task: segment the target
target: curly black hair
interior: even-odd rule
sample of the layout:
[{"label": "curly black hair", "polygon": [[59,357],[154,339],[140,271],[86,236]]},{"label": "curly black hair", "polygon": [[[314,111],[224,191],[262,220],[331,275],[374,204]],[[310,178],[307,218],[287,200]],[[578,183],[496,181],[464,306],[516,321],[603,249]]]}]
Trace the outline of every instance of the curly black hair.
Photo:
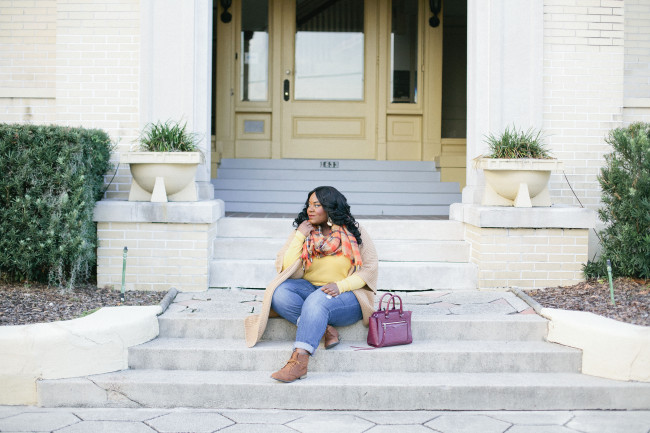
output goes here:
[{"label": "curly black hair", "polygon": [[358,227],[358,224],[350,212],[350,207],[345,196],[332,186],[320,186],[309,192],[303,209],[298,215],[293,223],[294,227],[298,227],[303,221],[308,220],[307,209],[309,205],[309,198],[314,192],[327,214],[334,224],[341,226],[345,226],[356,238],[358,245],[362,244],[361,234]]}]

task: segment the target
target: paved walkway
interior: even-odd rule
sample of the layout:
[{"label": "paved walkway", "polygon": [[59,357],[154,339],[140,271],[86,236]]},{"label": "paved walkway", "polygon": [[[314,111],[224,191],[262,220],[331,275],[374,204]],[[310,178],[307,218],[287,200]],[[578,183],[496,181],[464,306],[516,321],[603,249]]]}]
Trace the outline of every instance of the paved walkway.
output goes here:
[{"label": "paved walkway", "polygon": [[[238,432],[249,433],[262,432],[343,433],[424,432],[458,433],[650,433],[650,410],[638,411],[329,411],[222,409],[196,409],[58,408],[46,408],[19,406],[0,406],[0,432],[50,432],[65,433],[88,432],[124,433],[149,432]],[[408,308],[434,315],[486,314],[491,315],[534,314],[530,306],[510,292],[475,292],[471,294],[453,292],[403,293]],[[197,313],[213,314],[211,300],[216,292],[211,290],[203,293],[180,293],[170,307],[170,312],[178,314],[189,311]],[[228,295],[238,300],[233,305],[233,312],[247,314],[259,304],[261,291],[235,290]]]},{"label": "paved walkway", "polygon": [[366,432],[371,433],[418,433],[422,432],[461,433],[650,433],[650,411],[554,411],[546,412],[524,411],[462,412],[419,411],[378,412],[372,411],[329,412],[325,411],[253,410],[155,409],[118,409],[48,408],[0,406],[0,432],[24,432],[91,433],[200,432],[253,433],[257,432],[348,433]]}]

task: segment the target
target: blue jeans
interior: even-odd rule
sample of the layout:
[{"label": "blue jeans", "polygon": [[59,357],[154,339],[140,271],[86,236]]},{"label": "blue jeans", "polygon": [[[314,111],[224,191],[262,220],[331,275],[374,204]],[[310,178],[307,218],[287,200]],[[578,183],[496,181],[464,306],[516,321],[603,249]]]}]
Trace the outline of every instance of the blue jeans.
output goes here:
[{"label": "blue jeans", "polygon": [[288,279],[277,287],[273,294],[271,306],[275,312],[297,326],[296,341],[293,347],[306,350],[313,356],[325,332],[327,325],[338,326],[345,326],[353,324],[362,319],[361,308],[353,292],[345,292],[335,297],[328,299],[326,294],[318,287],[303,279]]}]

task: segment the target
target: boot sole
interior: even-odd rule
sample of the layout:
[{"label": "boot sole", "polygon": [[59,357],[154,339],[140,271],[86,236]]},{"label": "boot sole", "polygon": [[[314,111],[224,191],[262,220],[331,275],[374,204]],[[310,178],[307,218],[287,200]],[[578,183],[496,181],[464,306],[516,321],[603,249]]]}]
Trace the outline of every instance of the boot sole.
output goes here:
[{"label": "boot sole", "polygon": [[333,343],[328,346],[325,346],[325,350],[330,349],[336,346],[340,343],[340,341],[336,341],[338,342]]},{"label": "boot sole", "polygon": [[277,381],[284,383],[291,383],[301,379],[306,378],[307,375],[306,374],[302,376],[295,379],[291,381],[284,380],[275,378],[271,376],[271,378]]}]

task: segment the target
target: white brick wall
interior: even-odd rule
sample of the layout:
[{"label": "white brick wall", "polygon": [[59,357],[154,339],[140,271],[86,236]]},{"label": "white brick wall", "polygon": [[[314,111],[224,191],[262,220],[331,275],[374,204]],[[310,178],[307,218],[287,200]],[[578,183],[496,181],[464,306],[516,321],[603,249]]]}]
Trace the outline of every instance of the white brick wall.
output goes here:
[{"label": "white brick wall", "polygon": [[537,229],[503,228],[483,228],[466,224],[466,239],[472,246],[470,261],[478,266],[478,281],[479,288],[491,289],[495,288],[514,287],[529,289],[549,287],[561,285],[572,285],[584,280],[582,265],[587,262],[588,240],[588,229],[580,229],[543,228]]},{"label": "white brick wall", "polygon": [[54,105],[56,54],[56,0],[2,0],[0,7],[0,117],[3,122],[18,122],[51,123],[54,119]]},{"label": "white brick wall", "polygon": [[[544,0],[544,128],[549,146],[558,158],[565,162],[565,172],[581,202],[587,207],[596,208],[600,202],[600,191],[596,177],[604,161],[603,155],[610,150],[604,139],[609,130],[621,125],[622,117],[624,78],[624,0]],[[557,173],[552,176],[551,185],[555,202],[571,204],[578,204],[562,174]]]},{"label": "white brick wall", "polygon": [[[121,150],[129,147],[138,136],[139,126],[139,113],[140,13],[138,0],[107,0],[100,2],[88,2],[77,0],[58,0],[57,5],[57,123],[71,125],[105,129]],[[108,198],[127,198],[130,179],[128,167],[121,167],[107,192]],[[108,182],[113,177],[107,176]]]},{"label": "white brick wall", "polygon": [[[26,122],[99,128],[107,131],[120,150],[128,148],[138,136],[140,125],[140,19],[139,0],[105,0],[101,2],[74,0],[2,0],[0,11],[0,113],[2,122]],[[121,167],[107,192],[109,198],[127,198],[130,181],[129,167]],[[112,173],[107,176],[107,182],[113,178]]]},{"label": "white brick wall", "polygon": [[118,289],[121,285],[124,246],[128,247],[125,280],[126,290],[166,291],[173,287],[181,291],[202,291],[208,288],[208,278],[209,264],[213,250],[212,242],[216,234],[216,223],[206,224],[158,223],[98,222],[98,258],[97,283],[99,287],[110,286]]},{"label": "white brick wall", "polygon": [[625,98],[650,98],[650,1],[646,0],[625,0]]}]

